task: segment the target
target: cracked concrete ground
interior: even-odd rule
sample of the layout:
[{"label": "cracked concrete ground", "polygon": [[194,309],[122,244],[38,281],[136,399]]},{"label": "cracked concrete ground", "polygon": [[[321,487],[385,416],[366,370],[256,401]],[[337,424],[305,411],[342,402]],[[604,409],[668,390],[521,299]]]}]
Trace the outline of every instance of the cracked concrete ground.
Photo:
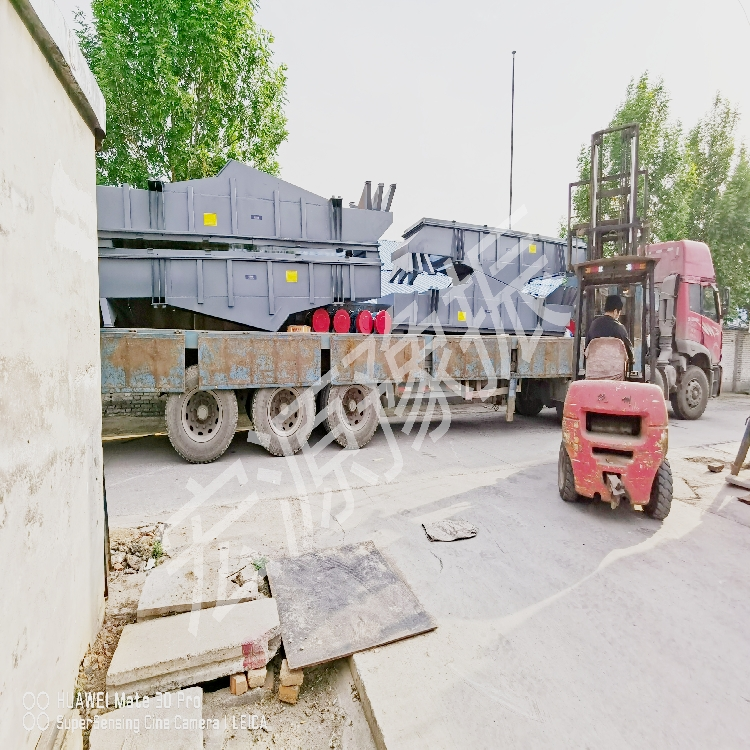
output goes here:
[{"label": "cracked concrete ground", "polygon": [[[163,436],[105,445],[105,465],[111,526],[171,521],[168,539],[175,549],[214,529],[225,543],[247,544],[267,556],[294,554],[308,548],[371,539],[390,557],[439,624],[437,632],[358,655],[351,661],[378,746],[390,748],[525,747],[742,746],[750,716],[750,697],[741,664],[750,662],[750,646],[746,638],[750,593],[746,570],[750,506],[737,501],[720,474],[708,472],[707,459],[732,462],[750,410],[750,398],[731,395],[710,402],[707,412],[698,422],[670,421],[670,459],[676,481],[672,515],[662,525],[625,506],[613,512],[605,503],[566,505],[556,494],[556,463],[560,434],[552,412],[510,423],[492,410],[455,413],[445,434],[439,424],[393,424],[360,452],[347,452],[334,445],[290,460],[271,457],[240,434],[220,462],[199,466],[184,464]],[[428,543],[420,524],[448,517],[465,518],[480,529],[476,539],[447,544]],[[190,512],[179,512],[191,500]]]}]

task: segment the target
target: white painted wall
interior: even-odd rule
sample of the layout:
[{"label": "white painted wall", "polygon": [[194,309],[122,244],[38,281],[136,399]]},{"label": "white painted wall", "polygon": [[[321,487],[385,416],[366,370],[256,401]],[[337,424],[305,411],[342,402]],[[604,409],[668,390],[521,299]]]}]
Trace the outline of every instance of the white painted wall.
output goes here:
[{"label": "white painted wall", "polygon": [[[41,49],[40,24],[33,35],[18,13],[34,14],[34,7],[21,1],[0,0],[0,612],[0,748],[34,748],[41,732],[24,728],[24,694],[45,692],[51,697],[47,715],[55,720],[58,692],[73,690],[81,657],[98,630],[103,613],[104,568],[98,296],[93,119],[61,67],[72,50],[59,50],[58,60],[48,61]],[[54,18],[55,6],[48,2],[48,18]],[[39,712],[32,708],[30,722]]]}]

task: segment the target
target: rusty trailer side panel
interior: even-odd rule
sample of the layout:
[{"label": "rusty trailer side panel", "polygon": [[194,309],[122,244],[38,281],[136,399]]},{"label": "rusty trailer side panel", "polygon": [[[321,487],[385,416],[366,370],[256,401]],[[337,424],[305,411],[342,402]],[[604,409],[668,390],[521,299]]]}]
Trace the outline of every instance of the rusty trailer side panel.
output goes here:
[{"label": "rusty trailer side panel", "polygon": [[569,337],[529,337],[524,340],[516,339],[515,344],[517,351],[516,375],[521,378],[572,378],[573,338]]},{"label": "rusty trailer side panel", "polygon": [[184,392],[185,374],[185,332],[150,329],[106,329],[101,331],[100,341],[102,393],[156,392]]},{"label": "rusty trailer side panel", "polygon": [[428,377],[425,371],[425,337],[417,335],[387,335],[367,336],[359,334],[331,335],[331,384],[402,382]]},{"label": "rusty trailer side panel", "polygon": [[255,388],[277,386],[311,386],[321,378],[321,337],[315,334],[303,333],[209,332],[200,332],[198,336],[199,387],[207,389]]},{"label": "rusty trailer side panel", "polygon": [[[257,388],[279,386],[312,386],[321,380],[321,350],[330,344],[331,382],[335,385],[354,383],[401,383],[430,377],[426,367],[438,381],[509,380],[528,378],[570,379],[572,374],[573,338],[545,337],[522,340],[514,336],[442,336],[404,335],[366,336],[359,334],[331,334],[200,331],[194,334],[192,347],[197,343],[200,387],[204,389]],[[102,393],[156,392],[184,392],[185,372],[185,332],[154,329],[107,329],[101,330]],[[431,351],[431,361],[427,356],[428,347]]]},{"label": "rusty trailer side panel", "polygon": [[486,380],[490,379],[509,380],[511,375],[511,335],[476,336],[458,336],[434,337],[432,344],[432,376],[439,380]]}]

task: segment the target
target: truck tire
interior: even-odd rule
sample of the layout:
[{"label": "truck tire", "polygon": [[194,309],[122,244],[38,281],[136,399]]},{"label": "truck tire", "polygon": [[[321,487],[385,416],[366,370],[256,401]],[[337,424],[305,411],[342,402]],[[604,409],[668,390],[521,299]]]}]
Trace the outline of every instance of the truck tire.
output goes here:
[{"label": "truck tire", "polygon": [[669,514],[671,507],[673,491],[671,468],[667,459],[665,459],[660,466],[654,479],[648,504],[643,507],[644,512],[651,517],[657,520],[664,520]]},{"label": "truck tire", "polygon": [[321,390],[320,409],[328,409],[322,425],[327,432],[332,432],[336,441],[344,448],[354,450],[364,447],[373,437],[379,424],[379,402],[373,395],[370,387],[361,384],[343,385],[338,386],[329,384]]},{"label": "truck tire", "polygon": [[167,401],[165,414],[168,436],[173,447],[180,456],[190,463],[208,463],[214,461],[224,454],[235,435],[238,418],[238,408],[236,396],[233,390],[198,390],[199,380],[198,367],[194,365],[185,369],[185,392],[170,395]]},{"label": "truck tire", "polygon": [[672,394],[670,398],[675,416],[679,419],[694,420],[699,418],[704,413],[709,396],[709,386],[707,377],[702,369],[694,365],[687,368],[678,385],[676,393]]},{"label": "truck tire", "polygon": [[558,461],[558,488],[561,499],[567,502],[574,502],[578,501],[579,497],[575,487],[575,480],[572,465],[566,449],[564,443],[561,443]]},{"label": "truck tire", "polygon": [[311,388],[293,387],[278,387],[257,389],[253,396],[251,411],[253,426],[260,443],[271,454],[277,456],[286,456],[293,455],[301,449],[310,437],[315,421],[315,398]]},{"label": "truck tire", "polygon": [[534,417],[538,415],[544,407],[544,402],[535,392],[533,385],[529,381],[521,390],[516,393],[515,407],[515,411],[523,416]]}]

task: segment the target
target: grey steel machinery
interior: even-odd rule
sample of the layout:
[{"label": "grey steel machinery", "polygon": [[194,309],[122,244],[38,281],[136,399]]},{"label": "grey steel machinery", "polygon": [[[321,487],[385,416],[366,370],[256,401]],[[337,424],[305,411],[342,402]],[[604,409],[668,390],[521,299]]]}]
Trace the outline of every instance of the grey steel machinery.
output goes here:
[{"label": "grey steel machinery", "polygon": [[[574,277],[566,273],[566,240],[482,226],[424,218],[404,232],[404,242],[392,255],[394,271],[389,281],[398,284],[411,284],[419,274],[445,274],[454,281],[449,288],[418,293],[390,295],[386,300],[392,305],[394,330],[413,329],[459,332],[471,329],[481,332],[532,333],[537,330],[551,334],[562,334],[570,322],[576,295]],[[585,248],[583,242],[572,240],[573,250],[576,260],[584,258]]]},{"label": "grey steel machinery", "polygon": [[[357,311],[365,301],[380,297],[380,264],[377,241],[392,222],[391,207],[396,185],[385,192],[383,183],[374,191],[366,181],[358,206],[343,207],[341,197],[327,199],[238,162],[230,160],[216,177],[171,183],[150,179],[147,190],[122,185],[97,187],[100,297],[104,326],[159,328],[280,331],[289,323],[310,323],[315,309]],[[317,330],[321,330],[330,316],[317,315]]]}]

